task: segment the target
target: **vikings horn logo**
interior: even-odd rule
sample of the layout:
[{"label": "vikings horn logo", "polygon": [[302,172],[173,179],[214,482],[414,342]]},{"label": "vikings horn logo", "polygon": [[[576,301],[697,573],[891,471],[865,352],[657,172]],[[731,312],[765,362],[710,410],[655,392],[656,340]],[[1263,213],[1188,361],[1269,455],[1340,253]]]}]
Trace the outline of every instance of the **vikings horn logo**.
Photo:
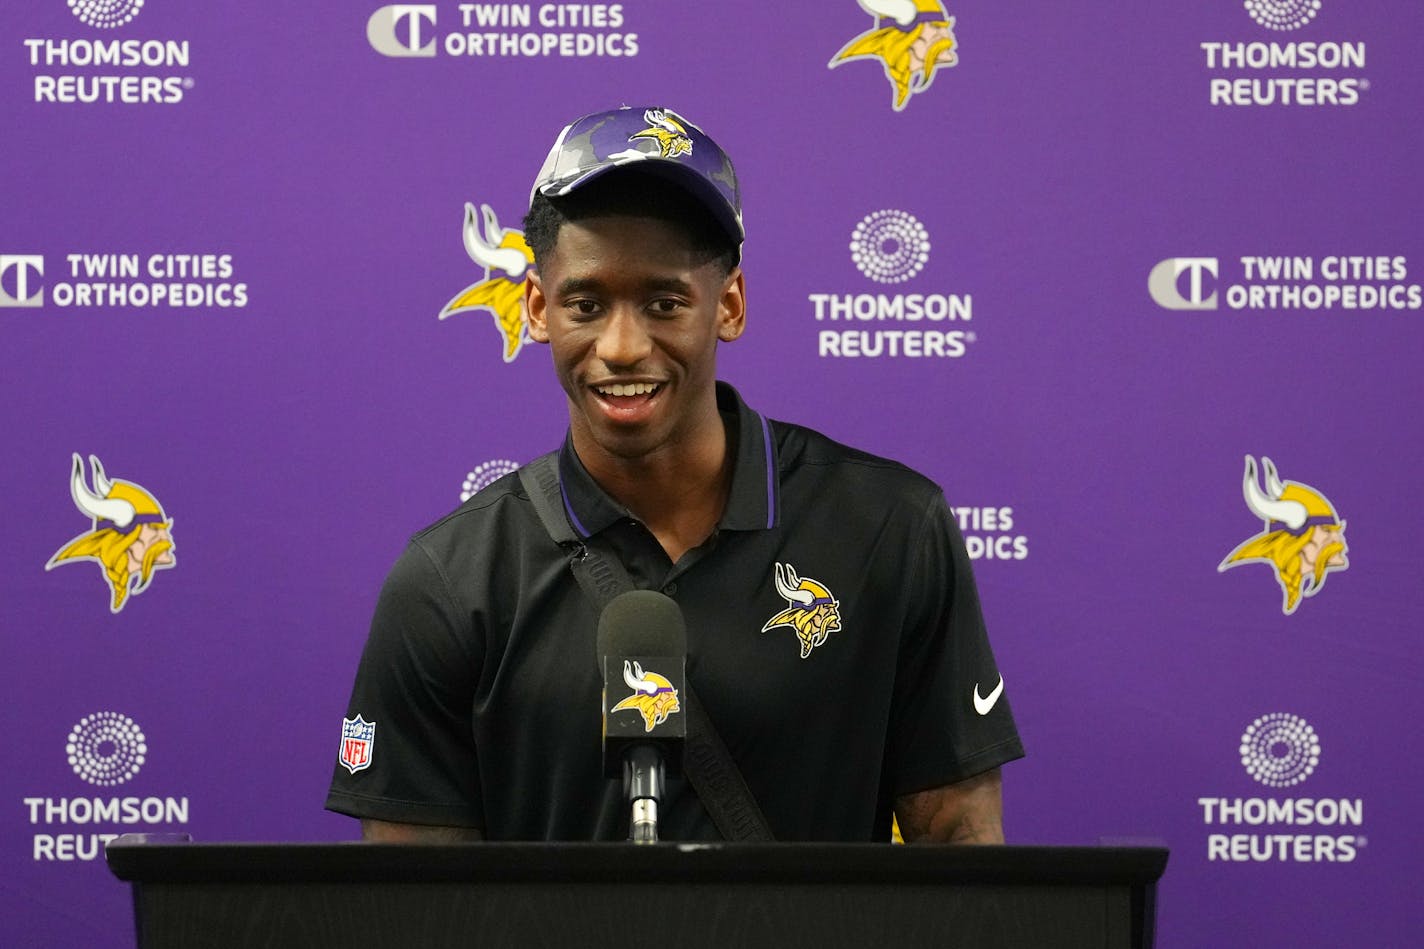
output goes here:
[{"label": "vikings horn logo", "polygon": [[534,259],[521,231],[500,227],[494,212],[488,205],[481,205],[483,220],[483,236],[474,206],[467,202],[463,234],[466,251],[473,261],[485,269],[485,278],[467,288],[449,302],[439,314],[440,319],[468,311],[485,310],[493,315],[504,342],[503,356],[504,362],[512,362],[528,338],[523,299],[524,278]]},{"label": "vikings horn logo", "polygon": [[660,157],[669,158],[692,154],[692,142],[680,117],[668,110],[651,109],[644,111],[644,119],[650,127],[629,137],[629,141],[640,139],[652,139],[658,143],[660,150]]},{"label": "vikings horn logo", "polygon": [[1299,482],[1281,481],[1271,460],[1263,457],[1264,489],[1257,482],[1257,471],[1254,459],[1247,455],[1243,483],[1243,492],[1248,508],[1265,522],[1263,531],[1240,544],[1218,565],[1218,573],[1247,562],[1260,561],[1272,567],[1283,593],[1283,614],[1290,615],[1296,610],[1302,596],[1311,597],[1320,591],[1329,572],[1348,568],[1345,526],[1328,500],[1317,491]]},{"label": "vikings horn logo", "polygon": [[78,510],[92,519],[92,528],[76,537],[54,554],[44,567],[47,571],[57,566],[86,560],[98,563],[102,568],[111,593],[110,612],[118,614],[131,596],[147,590],[155,570],[172,568],[176,563],[171,532],[172,522],[152,495],[136,483],[107,477],[99,460],[91,454],[93,488],[85,484],[83,460],[77,453],[73,455],[71,493]]},{"label": "vikings horn logo", "polygon": [[948,15],[939,0],[858,0],[860,7],[875,18],[873,27],[850,41],[828,62],[828,69],[856,59],[879,59],[893,90],[893,109],[902,111],[912,95],[922,92],[931,86],[937,67],[957,65],[957,41],[953,31],[956,19]]},{"label": "vikings horn logo", "polygon": [[829,633],[841,629],[839,603],[824,585],[814,579],[798,577],[791,564],[776,563],[775,568],[775,586],[778,594],[788,601],[789,607],[768,619],[761,632],[780,626],[789,626],[794,629],[800,642],[802,660],[807,658],[813,649],[825,642]]},{"label": "vikings horn logo", "polygon": [[624,679],[626,684],[634,690],[634,694],[615,705],[610,711],[635,710],[642,714],[646,732],[650,732],[658,725],[666,721],[670,714],[681,711],[676,689],[668,679],[656,673],[645,673],[639,663],[624,660]]}]

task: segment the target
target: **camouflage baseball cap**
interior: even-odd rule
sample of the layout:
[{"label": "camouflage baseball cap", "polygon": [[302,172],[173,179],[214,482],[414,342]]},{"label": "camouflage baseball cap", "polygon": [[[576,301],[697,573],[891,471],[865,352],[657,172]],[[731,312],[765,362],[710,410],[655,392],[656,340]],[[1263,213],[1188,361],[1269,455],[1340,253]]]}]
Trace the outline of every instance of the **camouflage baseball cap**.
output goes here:
[{"label": "camouflage baseball cap", "polygon": [[744,240],[739,187],[730,158],[701,129],[668,108],[624,108],[586,115],[566,126],[559,135],[536,178],[530,199],[537,193],[550,197],[564,196],[613,169],[631,165],[676,182],[704,204],[738,249]]}]

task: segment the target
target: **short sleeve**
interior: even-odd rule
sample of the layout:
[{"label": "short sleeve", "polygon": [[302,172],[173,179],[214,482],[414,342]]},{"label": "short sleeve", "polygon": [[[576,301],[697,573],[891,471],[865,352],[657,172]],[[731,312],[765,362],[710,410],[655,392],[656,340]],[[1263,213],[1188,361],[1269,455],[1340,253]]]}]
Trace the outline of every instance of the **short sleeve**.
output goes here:
[{"label": "short sleeve", "polygon": [[471,727],[474,696],[480,672],[480,642],[471,611],[456,603],[446,578],[417,539],[406,549],[383,585],[353,687],[326,808],[356,817],[430,825],[484,828],[477,749]]},{"label": "short sleeve", "polygon": [[1023,749],[985,629],[970,562],[960,531],[941,493],[936,492],[925,510],[922,532],[906,582],[906,623],[902,630],[887,750],[888,777],[895,796],[954,783],[1023,756]]}]

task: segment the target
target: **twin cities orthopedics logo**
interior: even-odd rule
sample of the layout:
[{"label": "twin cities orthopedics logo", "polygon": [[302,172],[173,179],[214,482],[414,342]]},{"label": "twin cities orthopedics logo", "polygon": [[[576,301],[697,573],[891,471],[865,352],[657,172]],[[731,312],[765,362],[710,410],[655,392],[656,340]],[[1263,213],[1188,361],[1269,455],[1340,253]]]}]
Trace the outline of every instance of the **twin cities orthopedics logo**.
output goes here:
[{"label": "twin cities orthopedics logo", "polygon": [[[186,40],[101,36],[97,38],[38,37],[22,39],[29,65],[33,68],[33,100],[38,103],[71,104],[117,103],[122,104],[177,104],[195,84],[186,71],[191,64],[190,41]],[[68,6],[83,25],[105,33],[130,24],[144,8],[144,0],[68,0]]]},{"label": "twin cities orthopedics logo", "polygon": [[483,462],[466,474],[459,497],[461,502],[465,502],[498,479],[519,469],[518,463],[508,459],[494,459]]},{"label": "twin cities orthopedics logo", "polygon": [[367,39],[373,49],[384,56],[398,58],[433,58],[439,55],[467,58],[599,57],[604,58],[634,57],[639,53],[639,34],[630,31],[629,4],[561,2],[537,3],[484,2],[480,3],[395,4],[378,7],[367,20]]},{"label": "twin cities orthopedics logo", "polygon": [[[849,246],[851,261],[865,278],[883,286],[898,288],[896,292],[812,292],[808,297],[816,323],[838,322],[898,325],[913,324],[915,328],[818,329],[817,350],[821,357],[864,358],[927,357],[960,358],[977,338],[972,330],[937,327],[968,322],[973,318],[971,295],[913,290],[929,263],[931,244],[927,228],[917,217],[903,210],[883,209],[865,216],[851,231]],[[919,327],[925,323],[938,325],[933,330]]]},{"label": "twin cities orthopedics logo", "polygon": [[[1199,44],[1208,74],[1208,102],[1214,106],[1284,106],[1289,107],[1354,106],[1371,85],[1362,72],[1366,66],[1366,46],[1363,41],[1309,40],[1298,41],[1224,40],[1204,41]],[[1291,34],[1308,26],[1322,7],[1320,0],[1246,0],[1244,7],[1259,27],[1278,33]]]},{"label": "twin cities orthopedics logo", "polygon": [[1301,311],[1360,312],[1418,310],[1424,306],[1424,291],[1418,283],[1411,281],[1407,258],[1401,255],[1328,255],[1320,257],[1303,256],[1175,257],[1159,261],[1149,273],[1147,287],[1152,300],[1163,309],[1182,311],[1205,311],[1226,308],[1239,311],[1297,312]]},{"label": "twin cities orthopedics logo", "polygon": [[70,484],[71,496],[80,512],[91,519],[91,527],[58,549],[45,565],[46,572],[63,565],[88,561],[99,565],[110,593],[110,611],[117,615],[134,596],[147,590],[156,572],[176,566],[174,542],[171,531],[173,522],[153,495],[137,483],[107,476],[98,458],[90,456],[93,486],[86,484],[83,460],[76,452],[73,456]]},{"label": "twin cities orthopedics logo", "polygon": [[[1363,827],[1363,803],[1361,799],[1304,797],[1288,798],[1234,798],[1202,796],[1197,799],[1206,826],[1214,829],[1207,837],[1208,861],[1275,863],[1353,862],[1366,841],[1358,832],[1340,833],[1340,829]],[[1240,761],[1247,774],[1262,786],[1279,790],[1296,787],[1312,776],[1321,759],[1321,743],[1315,729],[1301,716],[1276,712],[1256,718],[1244,731],[1239,745]],[[1262,832],[1256,828],[1289,828],[1289,832]],[[1249,832],[1226,833],[1225,828],[1254,828]]]},{"label": "twin cities orthopedics logo", "polygon": [[[155,828],[180,826],[189,823],[189,799],[185,797],[54,797],[35,795],[22,798],[30,826],[52,828],[85,827],[85,832],[49,829],[33,834],[31,855],[34,861],[89,861],[101,858],[104,843],[123,832],[131,832],[137,827]],[[95,788],[112,789],[128,783],[137,776],[148,757],[148,740],[139,725],[129,716],[113,711],[102,711],[82,717],[70,730],[63,750],[76,777]],[[99,826],[110,828],[106,830],[90,830]]]},{"label": "twin cities orthopedics logo", "polygon": [[1028,559],[1029,549],[1028,538],[1017,523],[1014,508],[1009,506],[951,507],[963,535],[968,555],[973,560],[1021,561]]},{"label": "twin cities orthopedics logo", "polygon": [[928,89],[940,68],[957,66],[958,60],[958,40],[955,34],[956,17],[949,15],[941,0],[857,0],[861,9],[871,17],[869,26],[846,43],[829,61],[828,68],[832,69],[846,62],[866,60],[879,64],[891,88],[891,106],[896,111],[904,110],[912,97]]},{"label": "twin cities orthopedics logo", "polygon": [[1281,481],[1270,458],[1262,458],[1263,483],[1259,483],[1255,459],[1246,456],[1242,494],[1251,513],[1262,520],[1262,529],[1232,550],[1218,566],[1218,573],[1245,563],[1261,563],[1271,568],[1282,591],[1282,612],[1287,615],[1294,613],[1304,597],[1313,597],[1321,591],[1329,573],[1346,570],[1348,546],[1344,535],[1346,526],[1329,500],[1314,488],[1297,481]]},{"label": "twin cities orthopedics logo", "polygon": [[53,280],[55,269],[43,254],[0,254],[0,308],[53,306],[68,309],[202,309],[217,310],[245,308],[248,304],[248,284],[237,279],[233,255],[214,253],[71,253],[60,255],[59,280]]},{"label": "twin cities orthopedics logo", "polygon": [[462,233],[465,249],[470,258],[483,272],[482,277],[455,296],[440,311],[438,318],[443,320],[452,316],[482,312],[492,317],[501,342],[503,361],[512,362],[529,340],[523,297],[525,276],[535,260],[520,230],[501,227],[493,209],[483,203],[478,212],[472,204],[466,203]]}]

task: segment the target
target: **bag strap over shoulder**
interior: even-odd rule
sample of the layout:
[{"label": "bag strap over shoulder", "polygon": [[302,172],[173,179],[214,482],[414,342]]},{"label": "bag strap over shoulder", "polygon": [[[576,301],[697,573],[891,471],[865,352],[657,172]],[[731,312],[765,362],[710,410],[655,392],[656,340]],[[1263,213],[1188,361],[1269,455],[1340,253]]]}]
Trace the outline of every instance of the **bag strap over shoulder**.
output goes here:
[{"label": "bag strap over shoulder", "polygon": [[[688,680],[685,682],[683,702],[688,719],[688,733],[684,750],[684,772],[724,838],[737,841],[774,841],[770,828],[734,760]],[[558,452],[551,452],[518,469],[520,479],[548,535],[570,554],[570,569],[599,613],[618,594],[634,589],[634,585],[622,563],[579,538],[568,521],[558,478]]]}]

